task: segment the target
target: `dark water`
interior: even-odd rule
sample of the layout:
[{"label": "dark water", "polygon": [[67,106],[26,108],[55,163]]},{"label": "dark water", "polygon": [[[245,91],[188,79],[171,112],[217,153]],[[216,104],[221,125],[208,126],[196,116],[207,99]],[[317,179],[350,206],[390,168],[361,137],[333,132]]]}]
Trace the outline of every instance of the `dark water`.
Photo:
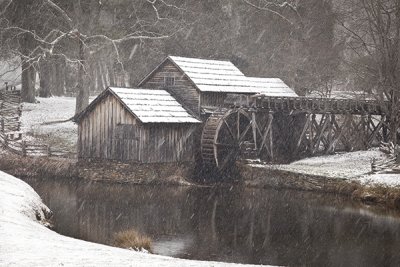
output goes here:
[{"label": "dark water", "polygon": [[114,185],[62,180],[58,181],[28,180],[53,212],[57,232],[69,236],[100,243],[112,244],[113,235],[117,232],[133,228],[153,238],[154,253],[192,259],[211,260],[244,263],[302,266],[400,266],[400,219],[395,215],[384,211],[378,212],[357,205],[346,199],[334,196],[283,190],[264,190],[236,188],[217,188],[156,187],[123,185]]}]

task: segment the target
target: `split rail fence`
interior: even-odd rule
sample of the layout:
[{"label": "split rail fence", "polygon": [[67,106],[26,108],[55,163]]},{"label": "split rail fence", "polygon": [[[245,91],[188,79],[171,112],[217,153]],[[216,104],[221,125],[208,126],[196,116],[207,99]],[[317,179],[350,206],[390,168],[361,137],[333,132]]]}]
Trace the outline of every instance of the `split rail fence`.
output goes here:
[{"label": "split rail fence", "polygon": [[65,148],[52,146],[44,144],[34,144],[28,141],[24,140],[22,131],[21,130],[21,125],[20,118],[22,114],[21,94],[19,90],[15,90],[7,86],[5,89],[0,90],[0,143],[3,148],[15,154],[22,156],[41,156],[71,158],[75,157],[76,155]]}]

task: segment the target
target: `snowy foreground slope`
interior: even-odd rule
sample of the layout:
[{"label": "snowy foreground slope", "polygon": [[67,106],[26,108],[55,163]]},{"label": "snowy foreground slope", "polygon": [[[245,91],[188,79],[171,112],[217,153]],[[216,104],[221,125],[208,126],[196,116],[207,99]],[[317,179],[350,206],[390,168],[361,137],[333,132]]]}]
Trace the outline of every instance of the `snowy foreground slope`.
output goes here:
[{"label": "snowy foreground slope", "polygon": [[12,176],[0,171],[0,266],[176,266],[241,266],[234,264],[177,259],[168,257],[141,253],[83,241],[60,235],[52,231],[44,226],[44,220],[38,220],[38,218],[45,218],[44,214],[49,211],[35,191],[26,183]]}]

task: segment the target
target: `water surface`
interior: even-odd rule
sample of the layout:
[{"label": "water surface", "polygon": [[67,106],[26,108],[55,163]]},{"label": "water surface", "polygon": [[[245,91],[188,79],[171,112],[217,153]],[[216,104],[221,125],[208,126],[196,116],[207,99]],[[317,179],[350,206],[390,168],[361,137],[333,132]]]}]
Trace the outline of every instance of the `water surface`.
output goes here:
[{"label": "water surface", "polygon": [[190,259],[209,260],[244,263],[301,266],[400,266],[400,220],[397,216],[386,211],[374,212],[345,198],[327,194],[320,194],[283,190],[236,188],[206,188],[117,185],[61,180],[37,180],[26,180],[39,194],[45,203],[54,213],[55,230],[64,235],[104,244],[112,244],[115,233],[133,228],[153,239],[153,251],[158,254]]}]

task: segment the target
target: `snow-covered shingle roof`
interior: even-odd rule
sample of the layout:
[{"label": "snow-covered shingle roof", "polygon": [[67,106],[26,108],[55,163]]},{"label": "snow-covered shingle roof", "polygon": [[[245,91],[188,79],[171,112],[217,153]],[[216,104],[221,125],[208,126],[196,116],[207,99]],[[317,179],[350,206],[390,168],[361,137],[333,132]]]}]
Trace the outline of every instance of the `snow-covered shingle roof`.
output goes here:
[{"label": "snow-covered shingle roof", "polygon": [[248,81],[247,85],[250,87],[249,90],[257,91],[261,94],[268,96],[291,97],[298,97],[298,95],[285,83],[280,79],[278,78],[268,78],[250,77],[246,77]]},{"label": "snow-covered shingle roof", "polygon": [[140,121],[144,123],[199,123],[200,121],[195,118],[186,111],[179,102],[166,91],[165,90],[143,89],[108,87]]},{"label": "snow-covered shingle roof", "polygon": [[215,60],[201,59],[180,57],[174,56],[167,57],[172,60],[189,78],[194,79],[203,79],[201,78],[217,79],[221,77],[231,78],[238,77],[244,77],[244,75],[234,64],[229,61]]},{"label": "snow-covered shingle roof", "polygon": [[73,118],[73,121],[78,122],[83,118],[86,113],[93,109],[98,102],[106,96],[110,94],[114,95],[129,112],[143,123],[200,123],[200,121],[190,114],[188,112],[178,101],[165,90],[145,89],[124,88],[116,87],[109,87],[101,93],[98,97],[93,100],[87,108]]},{"label": "snow-covered shingle roof", "polygon": [[[203,59],[169,56],[164,61],[169,60],[185,74],[201,92],[232,93],[257,94],[258,93],[264,94],[268,96],[276,96],[295,97],[299,96],[279,78],[264,78],[246,77],[234,64],[229,61]],[[143,84],[158,68],[158,66],[154,71],[143,80],[139,85]]]}]

